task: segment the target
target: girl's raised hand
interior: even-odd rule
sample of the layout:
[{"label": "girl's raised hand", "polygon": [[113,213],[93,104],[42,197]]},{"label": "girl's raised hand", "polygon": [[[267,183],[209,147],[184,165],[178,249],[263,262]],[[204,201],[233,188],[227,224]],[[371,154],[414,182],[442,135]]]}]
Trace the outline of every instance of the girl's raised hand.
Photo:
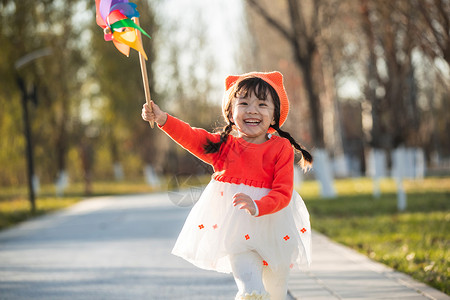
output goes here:
[{"label": "girl's raised hand", "polygon": [[233,196],[233,206],[236,206],[240,205],[240,209],[244,209],[247,210],[248,213],[252,215],[252,216],[256,214],[256,209],[254,201],[251,198],[251,197],[246,194],[242,193],[238,193]]},{"label": "girl's raised hand", "polygon": [[146,102],[143,106],[141,115],[143,120],[150,122],[155,122],[159,125],[162,126],[166,123],[167,119],[167,114],[158,107],[160,106],[156,105],[153,101],[149,101],[152,108],[152,110],[150,110],[150,108],[148,104]]}]

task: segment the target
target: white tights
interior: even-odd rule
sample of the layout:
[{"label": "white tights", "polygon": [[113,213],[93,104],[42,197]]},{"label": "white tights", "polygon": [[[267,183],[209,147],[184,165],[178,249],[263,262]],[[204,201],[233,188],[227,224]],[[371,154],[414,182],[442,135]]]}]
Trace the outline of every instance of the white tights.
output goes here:
[{"label": "white tights", "polygon": [[[289,274],[289,265],[276,271],[271,270],[268,266],[263,266],[263,260],[257,252],[253,251],[249,251],[233,255],[230,255],[230,259],[234,278],[239,290],[236,296],[236,299],[261,299],[282,300],[286,299]],[[262,298],[249,298],[245,297],[254,293],[261,295],[270,295],[270,297]]]}]

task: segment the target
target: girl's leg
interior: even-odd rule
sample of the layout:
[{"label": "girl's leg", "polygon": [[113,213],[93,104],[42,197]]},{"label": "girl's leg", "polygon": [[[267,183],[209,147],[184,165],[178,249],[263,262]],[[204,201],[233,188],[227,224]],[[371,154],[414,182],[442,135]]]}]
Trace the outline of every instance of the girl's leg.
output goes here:
[{"label": "girl's leg", "polygon": [[288,281],[289,277],[290,270],[289,265],[285,267],[281,267],[274,271],[268,267],[264,267],[263,274],[263,282],[266,290],[270,295],[270,300],[285,300],[287,296]]},{"label": "girl's leg", "polygon": [[239,290],[236,296],[236,299],[247,299],[247,297],[253,294],[260,295],[265,295],[266,293],[262,279],[263,267],[262,258],[255,251],[249,251],[233,255],[230,255],[230,260],[235,281]]}]

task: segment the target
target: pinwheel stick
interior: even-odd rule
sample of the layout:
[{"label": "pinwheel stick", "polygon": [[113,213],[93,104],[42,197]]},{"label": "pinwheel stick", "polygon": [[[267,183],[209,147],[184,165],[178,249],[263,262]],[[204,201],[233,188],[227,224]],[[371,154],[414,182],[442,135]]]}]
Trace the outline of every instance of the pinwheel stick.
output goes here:
[{"label": "pinwheel stick", "polygon": [[[148,78],[147,70],[144,57],[139,51],[139,58],[142,77],[145,95],[146,102],[149,106],[151,111],[152,108],[150,104],[151,97]],[[142,44],[141,32],[140,31],[136,29],[137,35]],[[139,19],[135,17],[131,19],[139,26]],[[151,128],[154,128],[154,125],[153,121],[149,121]]]}]

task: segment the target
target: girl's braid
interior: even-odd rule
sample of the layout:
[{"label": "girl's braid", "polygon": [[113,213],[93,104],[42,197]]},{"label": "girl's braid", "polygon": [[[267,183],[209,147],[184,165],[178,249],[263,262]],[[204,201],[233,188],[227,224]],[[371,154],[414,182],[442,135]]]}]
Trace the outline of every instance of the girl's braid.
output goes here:
[{"label": "girl's braid", "polygon": [[288,132],[284,131],[279,128],[278,124],[271,125],[271,127],[275,129],[281,137],[283,137],[289,140],[290,142],[294,147],[296,149],[302,154],[302,158],[299,163],[302,168],[305,172],[309,169],[310,169],[312,165],[313,159],[310,153],[306,150],[299,144],[295,141],[295,140]]},{"label": "girl's braid", "polygon": [[211,141],[208,139],[206,144],[204,146],[205,153],[213,153],[218,152],[222,144],[227,141],[227,139],[233,128],[232,129],[233,123],[231,122],[224,127],[223,128],[221,133],[220,134],[220,140],[216,143]]}]

